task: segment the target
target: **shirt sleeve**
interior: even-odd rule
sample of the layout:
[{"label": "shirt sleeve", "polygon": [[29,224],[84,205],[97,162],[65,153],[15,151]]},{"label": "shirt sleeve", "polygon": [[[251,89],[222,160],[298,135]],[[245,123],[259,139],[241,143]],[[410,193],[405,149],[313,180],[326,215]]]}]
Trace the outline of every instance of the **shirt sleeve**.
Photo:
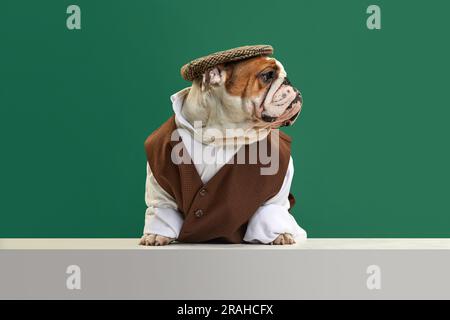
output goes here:
[{"label": "shirt sleeve", "polygon": [[244,241],[252,243],[261,243],[268,244],[275,240],[280,234],[287,233],[291,234],[298,243],[307,239],[307,233],[297,223],[295,219],[288,210],[290,209],[289,194],[294,173],[293,160],[291,156],[284,181],[279,193],[262,205],[251,218],[248,224],[246,233],[244,237]]},{"label": "shirt sleeve", "polygon": [[177,209],[177,205],[173,197],[169,194],[159,185],[151,171],[150,167],[147,162],[147,175],[145,193],[145,199],[147,207],[145,215],[145,219],[144,234],[155,234],[171,238],[177,239],[183,224],[183,218],[181,214]]}]

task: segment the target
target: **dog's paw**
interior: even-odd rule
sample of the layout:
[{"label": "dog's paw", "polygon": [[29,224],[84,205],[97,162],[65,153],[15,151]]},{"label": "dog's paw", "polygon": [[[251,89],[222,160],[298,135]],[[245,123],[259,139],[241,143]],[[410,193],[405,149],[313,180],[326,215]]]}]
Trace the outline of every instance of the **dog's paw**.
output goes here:
[{"label": "dog's paw", "polygon": [[273,245],[290,245],[295,244],[295,241],[292,235],[288,233],[284,233],[286,234],[280,234],[274,241],[269,244]]},{"label": "dog's paw", "polygon": [[168,245],[174,241],[175,239],[162,236],[153,234],[145,234],[140,240],[140,245],[147,246],[163,246]]}]

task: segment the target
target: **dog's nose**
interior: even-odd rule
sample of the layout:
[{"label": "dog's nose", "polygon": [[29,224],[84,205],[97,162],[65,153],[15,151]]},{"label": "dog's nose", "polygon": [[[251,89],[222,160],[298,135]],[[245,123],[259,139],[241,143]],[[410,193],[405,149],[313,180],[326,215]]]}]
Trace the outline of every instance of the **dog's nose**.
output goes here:
[{"label": "dog's nose", "polygon": [[273,122],[277,120],[277,117],[273,117],[268,115],[264,113],[262,115],[262,120],[266,122],[270,122],[269,123]]},{"label": "dog's nose", "polygon": [[287,85],[291,86],[291,83],[287,77],[286,77],[283,82],[284,85]]}]

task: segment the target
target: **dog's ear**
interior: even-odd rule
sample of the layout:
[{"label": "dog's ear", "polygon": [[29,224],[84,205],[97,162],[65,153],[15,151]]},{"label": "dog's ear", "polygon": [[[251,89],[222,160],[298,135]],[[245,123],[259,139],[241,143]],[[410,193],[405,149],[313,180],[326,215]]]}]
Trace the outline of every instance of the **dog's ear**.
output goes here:
[{"label": "dog's ear", "polygon": [[225,82],[226,73],[225,70],[224,66],[220,65],[210,69],[203,74],[202,83],[202,89],[204,90],[212,86],[219,86]]}]

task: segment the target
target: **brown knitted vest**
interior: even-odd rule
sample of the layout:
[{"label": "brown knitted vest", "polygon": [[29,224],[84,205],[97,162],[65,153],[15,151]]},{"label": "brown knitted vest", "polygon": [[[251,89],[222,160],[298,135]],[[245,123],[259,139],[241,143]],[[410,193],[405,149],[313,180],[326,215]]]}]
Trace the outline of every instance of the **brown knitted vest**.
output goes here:
[{"label": "brown knitted vest", "polygon": [[[175,199],[179,211],[184,217],[184,223],[177,241],[189,243],[211,242],[222,243],[241,243],[245,234],[247,223],[258,208],[280,191],[286,174],[290,158],[290,137],[280,131],[277,149],[279,153],[279,169],[275,175],[261,175],[261,167],[270,167],[270,163],[264,166],[258,158],[257,164],[236,164],[236,155],[218,171],[216,175],[207,183],[203,184],[193,163],[174,164],[171,158],[172,149],[181,141],[171,141],[172,132],[177,129],[174,116],[148,137],[145,143],[145,148],[149,165],[156,180],[163,189]],[[248,160],[249,145],[247,145],[244,151]],[[291,208],[295,200],[290,195]],[[270,139],[268,139],[268,148],[270,153]]]}]

